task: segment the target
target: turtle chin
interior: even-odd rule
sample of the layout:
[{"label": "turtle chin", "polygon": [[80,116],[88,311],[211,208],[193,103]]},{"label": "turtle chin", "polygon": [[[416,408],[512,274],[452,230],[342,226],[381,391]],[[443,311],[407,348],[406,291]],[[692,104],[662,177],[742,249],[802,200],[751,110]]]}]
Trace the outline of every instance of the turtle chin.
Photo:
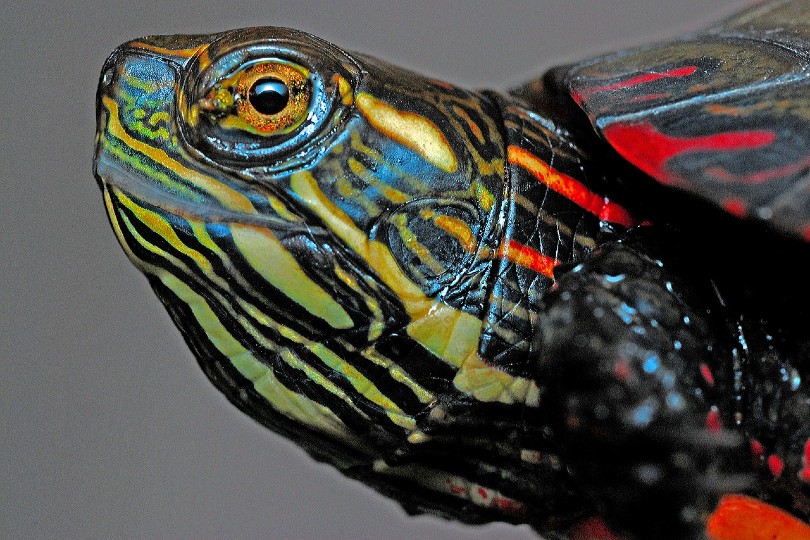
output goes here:
[{"label": "turtle chin", "polygon": [[349,427],[359,425],[364,412],[349,424],[342,418],[350,412],[335,413],[321,401],[331,399],[336,409],[341,405],[330,391],[346,392],[330,382],[351,365],[357,347],[336,339],[338,335],[361,342],[371,333],[362,297],[356,290],[362,275],[347,266],[342,282],[334,271],[338,255],[324,247],[317,230],[303,222],[292,223],[265,216],[251,223],[251,215],[221,208],[213,211],[203,205],[194,205],[150,187],[147,180],[110,163],[102,154],[97,162],[96,177],[102,189],[107,213],[120,245],[134,265],[142,271],[209,379],[231,402],[265,426],[299,442],[311,455],[341,468],[367,466],[369,450]]}]

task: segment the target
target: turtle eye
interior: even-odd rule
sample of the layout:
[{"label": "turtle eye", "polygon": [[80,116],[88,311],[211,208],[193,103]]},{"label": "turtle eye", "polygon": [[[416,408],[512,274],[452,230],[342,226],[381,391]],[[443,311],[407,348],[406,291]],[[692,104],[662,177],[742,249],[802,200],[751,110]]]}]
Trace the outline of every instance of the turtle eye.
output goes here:
[{"label": "turtle eye", "polygon": [[235,100],[237,116],[224,119],[225,124],[263,135],[272,135],[290,132],[299,126],[305,118],[311,101],[311,92],[308,74],[304,68],[281,62],[256,63],[241,74],[236,84]]},{"label": "turtle eye", "polygon": [[289,101],[289,90],[284,82],[275,78],[270,77],[257,80],[250,88],[248,96],[248,101],[255,111],[268,116],[277,114],[284,110]]},{"label": "turtle eye", "polygon": [[345,97],[354,91],[357,75],[345,69],[347,63],[336,61],[319,49],[311,51],[302,45],[302,51],[277,47],[273,44],[256,43],[246,48],[237,47],[222,54],[209,50],[188,65],[178,100],[183,142],[221,164],[260,164],[265,172],[271,168],[283,168],[305,158],[315,157],[322,147],[322,138],[334,136],[337,132],[326,128],[337,124],[353,110]]},{"label": "turtle eye", "polygon": [[299,65],[279,60],[254,63],[228,77],[217,82],[198,103],[198,111],[209,117],[210,121],[227,130],[248,132],[255,135],[270,136],[290,133],[300,126],[306,118],[312,99],[312,89],[308,70]]}]

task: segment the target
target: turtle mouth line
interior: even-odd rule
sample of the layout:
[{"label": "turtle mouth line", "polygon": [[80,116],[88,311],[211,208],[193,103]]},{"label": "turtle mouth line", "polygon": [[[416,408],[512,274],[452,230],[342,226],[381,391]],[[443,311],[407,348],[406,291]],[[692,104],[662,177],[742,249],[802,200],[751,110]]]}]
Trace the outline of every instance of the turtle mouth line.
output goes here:
[{"label": "turtle mouth line", "polygon": [[102,190],[118,191],[157,207],[165,211],[183,218],[211,223],[238,223],[286,231],[305,230],[306,227],[270,214],[248,213],[202,202],[193,201],[157,187],[147,179],[123,166],[116,161],[104,159],[103,155],[96,159],[94,175]]},{"label": "turtle mouth line", "polygon": [[[149,180],[121,165],[115,160],[105,159],[103,154],[96,159],[94,175],[101,186],[111,190],[119,191],[142,200],[174,214],[187,216],[208,221],[221,219],[236,218],[240,221],[246,217],[244,214],[217,208],[185,199],[166,190],[161,189],[153,185]],[[231,217],[224,215],[231,213]]]}]

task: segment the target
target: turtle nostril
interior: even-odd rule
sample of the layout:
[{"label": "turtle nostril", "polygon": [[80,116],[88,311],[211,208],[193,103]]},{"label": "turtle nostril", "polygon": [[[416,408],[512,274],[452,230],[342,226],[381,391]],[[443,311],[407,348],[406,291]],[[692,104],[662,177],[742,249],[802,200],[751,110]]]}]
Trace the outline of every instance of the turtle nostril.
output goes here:
[{"label": "turtle nostril", "polygon": [[124,55],[123,48],[124,50],[125,45],[121,45],[114,50],[105,61],[101,71],[101,76],[99,80],[99,90],[105,90],[113,85],[117,77],[119,63]]},{"label": "turtle nostril", "polygon": [[114,80],[115,74],[115,70],[114,66],[108,66],[103,72],[101,79],[101,84],[106,87],[110,86]]}]

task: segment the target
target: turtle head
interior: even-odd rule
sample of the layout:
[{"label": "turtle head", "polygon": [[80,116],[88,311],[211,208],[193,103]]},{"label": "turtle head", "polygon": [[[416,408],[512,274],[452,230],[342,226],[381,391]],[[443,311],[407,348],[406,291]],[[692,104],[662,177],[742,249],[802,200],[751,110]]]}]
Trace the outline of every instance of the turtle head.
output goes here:
[{"label": "turtle head", "polygon": [[494,106],[487,98],[336,47],[310,35],[288,29],[254,28],[204,36],[147,37],[120,46],[105,64],[99,87],[95,169],[113,229],[128,256],[146,275],[208,375],[230,399],[260,421],[299,439],[298,426],[362,452],[400,445],[416,425],[415,417],[453,387],[453,377],[477,350],[486,285],[499,231],[504,185],[503,147]]}]

